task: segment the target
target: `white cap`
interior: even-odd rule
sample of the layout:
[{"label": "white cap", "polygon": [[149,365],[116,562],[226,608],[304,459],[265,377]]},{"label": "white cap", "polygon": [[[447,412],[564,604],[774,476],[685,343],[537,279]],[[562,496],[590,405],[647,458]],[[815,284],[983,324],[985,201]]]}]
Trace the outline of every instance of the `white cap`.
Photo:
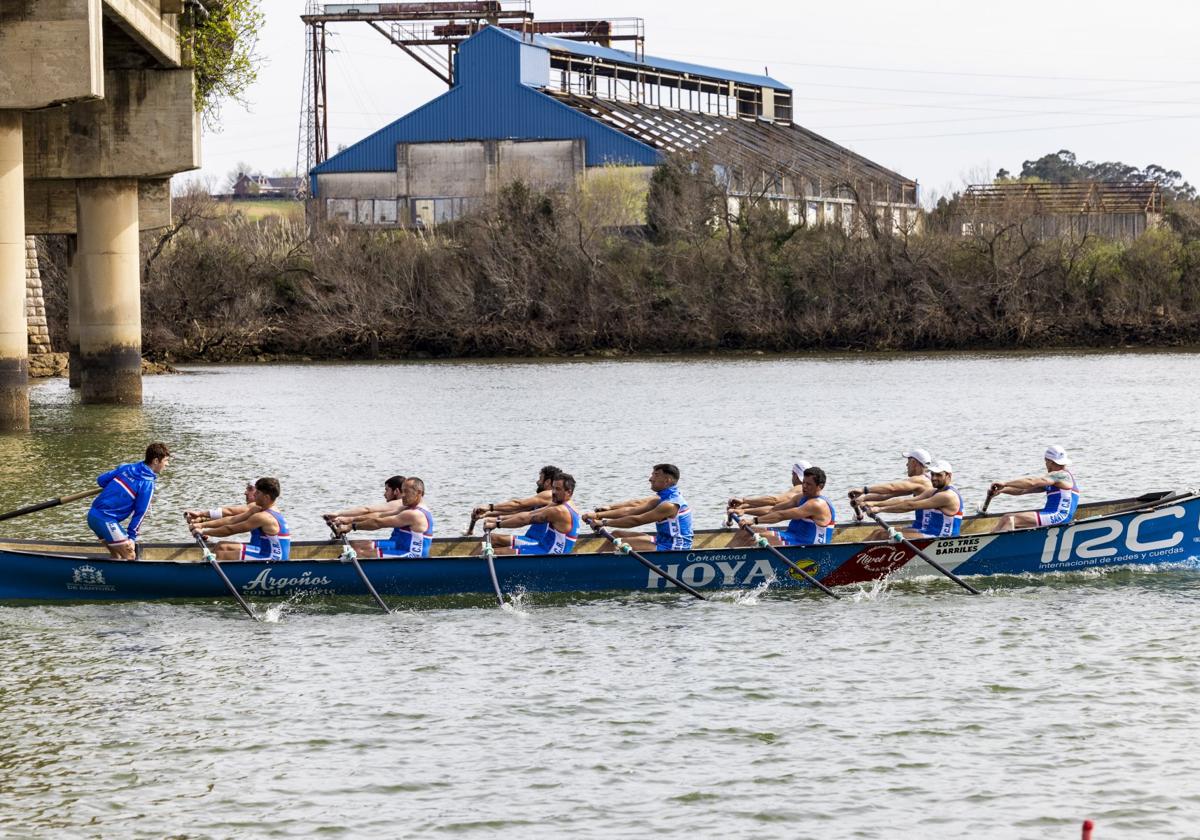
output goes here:
[{"label": "white cap", "polygon": [[932,460],[930,453],[926,450],[919,448],[915,448],[902,453],[903,458],[911,458],[916,460],[927,467],[929,466]]},{"label": "white cap", "polygon": [[800,460],[793,464],[792,469],[793,474],[799,478],[803,478],[803,473],[813,465],[809,462]]},{"label": "white cap", "polygon": [[939,460],[932,463],[929,467],[930,473],[944,473],[948,474],[953,472],[952,464],[945,460]]},{"label": "white cap", "polygon": [[1071,462],[1068,453],[1062,446],[1055,444],[1047,448],[1044,455],[1045,459],[1062,466],[1068,466]]}]

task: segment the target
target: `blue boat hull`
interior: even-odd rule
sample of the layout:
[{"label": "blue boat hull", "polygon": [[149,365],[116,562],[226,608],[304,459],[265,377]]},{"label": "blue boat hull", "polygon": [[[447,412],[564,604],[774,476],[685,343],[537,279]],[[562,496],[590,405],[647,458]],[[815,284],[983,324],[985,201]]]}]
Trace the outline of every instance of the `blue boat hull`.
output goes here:
[{"label": "blue boat hull", "polygon": [[[1191,493],[1123,514],[1084,520],[1071,525],[1007,533],[916,541],[915,545],[959,576],[1020,575],[1126,566],[1194,563],[1200,554],[1200,498]],[[82,601],[228,598],[228,594],[215,570],[203,563],[114,561],[87,555],[0,549],[0,600]],[[673,586],[629,557],[610,554],[580,554],[568,556],[497,557],[495,562],[502,590],[510,592],[563,593],[672,590]],[[689,585],[702,590],[741,589],[758,587],[801,588],[810,586],[768,550],[723,548],[651,554],[648,558]],[[865,583],[879,579],[936,574],[907,546],[899,543],[836,543],[832,545],[784,548],[787,557],[831,586]],[[221,564],[235,586],[248,598],[364,595],[364,586],[351,565],[334,560],[305,560],[286,563],[232,562]],[[486,562],[476,557],[439,558],[362,560],[362,567],[382,595],[400,598],[492,593]]]}]

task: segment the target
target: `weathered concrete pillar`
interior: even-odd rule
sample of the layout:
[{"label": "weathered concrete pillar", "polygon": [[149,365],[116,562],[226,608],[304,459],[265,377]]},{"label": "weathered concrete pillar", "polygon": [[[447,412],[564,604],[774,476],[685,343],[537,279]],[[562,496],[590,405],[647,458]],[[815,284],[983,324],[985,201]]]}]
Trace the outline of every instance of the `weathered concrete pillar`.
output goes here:
[{"label": "weathered concrete pillar", "polygon": [[23,117],[20,111],[0,111],[0,432],[29,430],[28,365],[27,332],[25,317],[25,232],[23,141]]},{"label": "weathered concrete pillar", "polygon": [[67,235],[67,249],[68,271],[67,279],[68,305],[68,374],[70,388],[79,388],[81,383],[80,334],[80,275],[78,253],[78,235]]},{"label": "weathered concrete pillar", "polygon": [[138,181],[132,178],[81,179],[77,183],[77,251],[75,257],[78,275],[79,346],[81,395],[84,403],[140,404],[142,400],[138,195]]}]

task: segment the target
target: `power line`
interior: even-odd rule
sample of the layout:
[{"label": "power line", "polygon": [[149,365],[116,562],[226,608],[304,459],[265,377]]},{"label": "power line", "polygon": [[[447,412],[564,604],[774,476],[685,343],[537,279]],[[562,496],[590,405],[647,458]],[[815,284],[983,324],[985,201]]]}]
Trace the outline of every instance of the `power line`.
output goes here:
[{"label": "power line", "polygon": [[909,135],[885,137],[857,138],[848,139],[842,142],[855,143],[926,139],[939,139],[957,137],[1017,133],[1024,133],[1040,131],[1054,131],[1090,127],[1099,127],[1130,124],[1179,119],[1200,119],[1200,114],[1186,116],[1152,117],[1116,121],[1070,124],[1064,125],[991,130],[974,132],[962,132],[920,135]]}]

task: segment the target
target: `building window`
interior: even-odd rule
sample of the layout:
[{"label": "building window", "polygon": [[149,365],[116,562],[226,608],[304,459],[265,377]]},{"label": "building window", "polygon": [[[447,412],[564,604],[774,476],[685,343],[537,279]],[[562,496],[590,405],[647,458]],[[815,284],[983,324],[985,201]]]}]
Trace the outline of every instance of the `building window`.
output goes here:
[{"label": "building window", "polygon": [[340,222],[346,224],[353,224],[355,217],[355,200],[351,199],[328,199],[326,203],[326,212],[327,220],[333,222]]}]

